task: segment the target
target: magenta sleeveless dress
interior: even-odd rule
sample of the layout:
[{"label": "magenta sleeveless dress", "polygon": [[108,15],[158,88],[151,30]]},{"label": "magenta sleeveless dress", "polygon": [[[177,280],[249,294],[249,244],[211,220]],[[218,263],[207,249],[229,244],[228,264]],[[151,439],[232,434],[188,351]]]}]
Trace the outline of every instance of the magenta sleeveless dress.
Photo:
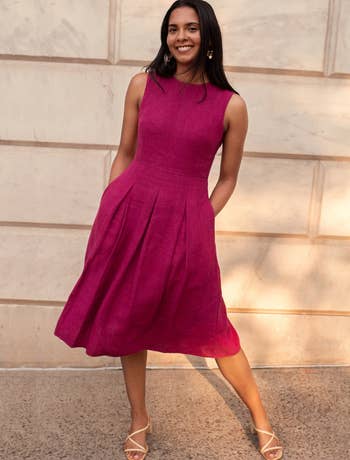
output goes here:
[{"label": "magenta sleeveless dress", "polygon": [[100,199],[100,203],[88,240],[82,272],[67,300],[53,333],[71,347],[84,347],[89,356],[122,356],[146,349],[170,353],[180,353],[208,357],[222,357],[237,353],[240,349],[239,336],[227,317],[226,307],[222,296],[220,275],[215,242],[215,216],[208,194],[208,177],[215,154],[222,142],[224,112],[233,92],[219,88],[211,83],[206,84],[206,99],[198,104],[205,90],[205,84],[182,83],[174,77],[155,76],[161,87],[148,74],[146,87],[139,111],[138,142],[134,158],[128,167],[106,187]]}]

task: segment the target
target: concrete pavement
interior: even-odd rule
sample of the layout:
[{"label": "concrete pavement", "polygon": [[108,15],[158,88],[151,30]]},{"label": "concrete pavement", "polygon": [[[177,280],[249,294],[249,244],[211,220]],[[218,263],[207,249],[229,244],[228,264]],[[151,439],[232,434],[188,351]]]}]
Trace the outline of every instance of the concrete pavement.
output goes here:
[{"label": "concrete pavement", "polygon": [[[81,460],[124,460],[122,445],[129,426],[129,410],[122,370],[109,368],[89,370],[0,370],[1,405],[0,410],[0,458],[4,460],[54,460],[58,459]],[[150,451],[146,460],[168,459],[172,460],[203,459],[214,460],[246,460],[263,459],[257,451],[257,437],[250,432],[251,421],[247,408],[217,369],[147,369],[147,400],[149,412],[153,418],[154,432],[148,436]],[[304,459],[321,460],[339,459],[346,460],[350,458],[350,432],[349,427],[350,403],[350,367],[325,367],[321,368],[277,368],[253,369],[259,388],[273,427],[285,446],[285,459],[294,460]]]}]

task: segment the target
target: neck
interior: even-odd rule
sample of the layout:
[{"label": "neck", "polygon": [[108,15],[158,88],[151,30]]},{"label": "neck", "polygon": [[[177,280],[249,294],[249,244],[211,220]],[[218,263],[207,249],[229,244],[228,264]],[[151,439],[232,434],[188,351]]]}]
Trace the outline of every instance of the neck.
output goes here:
[{"label": "neck", "polygon": [[174,75],[180,80],[185,82],[200,83],[204,81],[207,81],[205,73],[201,70],[198,71],[195,76],[192,76],[192,68],[189,66],[183,66],[177,63],[177,67]]}]

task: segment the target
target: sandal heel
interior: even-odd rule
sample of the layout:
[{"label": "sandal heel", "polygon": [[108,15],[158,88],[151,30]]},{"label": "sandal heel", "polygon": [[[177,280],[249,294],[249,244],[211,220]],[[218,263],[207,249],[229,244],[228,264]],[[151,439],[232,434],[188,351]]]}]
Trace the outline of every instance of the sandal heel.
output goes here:
[{"label": "sandal heel", "polygon": [[151,420],[151,418],[149,418],[149,426],[147,430],[147,433],[151,433],[149,434],[153,433],[153,424]]}]

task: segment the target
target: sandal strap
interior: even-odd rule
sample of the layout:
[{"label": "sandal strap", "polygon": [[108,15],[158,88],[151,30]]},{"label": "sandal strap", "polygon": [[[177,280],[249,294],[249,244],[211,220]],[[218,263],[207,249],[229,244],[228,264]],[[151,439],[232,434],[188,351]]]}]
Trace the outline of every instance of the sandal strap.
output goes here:
[{"label": "sandal strap", "polygon": [[128,441],[128,439],[132,442],[137,446],[139,447],[139,449],[135,449],[138,450],[142,449],[142,452],[145,452],[146,450],[146,448],[133,439],[128,436],[127,439]]},{"label": "sandal strap", "polygon": [[262,453],[266,453],[264,452],[269,451],[277,449],[283,449],[283,447],[281,446],[275,446],[267,448],[262,452],[262,448],[261,451]]},{"label": "sandal strap", "polygon": [[147,453],[147,450],[146,449],[130,448],[126,448],[125,447],[124,452],[127,452],[132,451],[132,452],[136,451],[144,453]]},{"label": "sandal strap", "polygon": [[128,435],[125,442],[128,440],[129,440],[135,444],[139,448],[125,448],[124,450],[125,452],[130,451],[139,451],[143,453],[147,453],[147,447],[145,447],[143,446],[133,439],[132,438],[135,434],[139,433],[148,429],[150,425],[150,421],[148,421],[147,425],[144,427],[140,429],[136,430]]},{"label": "sandal strap", "polygon": [[276,436],[274,432],[270,432],[262,429],[259,429],[254,426],[254,429],[258,432],[264,433],[271,436],[271,437],[266,443],[260,450],[261,453],[266,453],[264,452],[278,449],[283,449],[283,447],[282,446],[278,446],[268,447],[269,445],[273,440],[273,438],[279,440],[277,436]]},{"label": "sandal strap", "polygon": [[257,428],[254,426],[254,428],[256,431],[270,435],[276,438],[277,438],[277,437],[274,432],[275,431],[271,432],[261,429]]},{"label": "sandal strap", "polygon": [[128,436],[132,436],[143,431],[147,430],[149,427],[149,422],[146,426],[140,429],[135,431],[128,435]]}]

